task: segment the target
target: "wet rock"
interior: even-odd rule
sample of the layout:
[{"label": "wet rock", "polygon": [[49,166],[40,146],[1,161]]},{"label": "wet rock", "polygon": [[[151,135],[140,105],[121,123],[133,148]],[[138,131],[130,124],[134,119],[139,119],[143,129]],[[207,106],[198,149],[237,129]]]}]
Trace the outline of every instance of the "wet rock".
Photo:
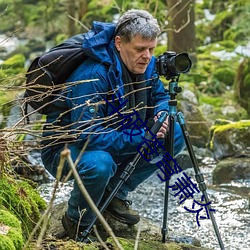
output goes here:
[{"label": "wet rock", "polygon": [[243,157],[237,158],[233,158],[229,157],[219,162],[213,172],[213,183],[216,184],[227,183],[233,180],[246,179],[250,179],[250,158]]}]

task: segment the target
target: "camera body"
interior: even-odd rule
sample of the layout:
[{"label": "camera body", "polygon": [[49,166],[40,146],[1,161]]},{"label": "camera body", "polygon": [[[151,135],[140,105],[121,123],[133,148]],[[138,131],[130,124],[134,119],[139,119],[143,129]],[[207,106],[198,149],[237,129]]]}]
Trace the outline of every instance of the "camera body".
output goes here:
[{"label": "camera body", "polygon": [[157,58],[156,63],[156,65],[157,73],[162,76],[165,76],[168,80],[178,76],[182,73],[187,73],[190,69],[192,65],[192,62],[190,58],[187,53],[183,53],[177,54],[173,51],[169,51],[165,52]]}]

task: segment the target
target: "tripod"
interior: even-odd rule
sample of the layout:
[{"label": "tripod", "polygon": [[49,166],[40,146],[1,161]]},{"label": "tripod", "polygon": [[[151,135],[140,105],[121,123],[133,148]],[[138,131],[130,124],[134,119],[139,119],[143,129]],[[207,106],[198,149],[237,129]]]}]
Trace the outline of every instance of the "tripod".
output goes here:
[{"label": "tripod", "polygon": [[[182,113],[180,112],[177,113],[177,100],[175,99],[176,95],[182,91],[181,87],[178,86],[178,76],[176,80],[172,79],[169,84],[169,92],[170,96],[169,105],[169,113],[165,112],[162,112],[159,118],[155,123],[151,129],[149,133],[146,134],[145,139],[151,141],[161,127],[168,115],[169,117],[169,131],[167,139],[168,151],[170,156],[174,157],[174,126],[176,116],[181,127],[181,128],[190,157],[194,167],[195,173],[195,177],[200,189],[202,192],[206,203],[209,203],[209,200],[208,196],[206,192],[206,185],[204,181],[204,177],[200,171],[198,165],[193,149],[191,145],[188,133]],[[119,181],[99,210],[101,213],[105,210],[112,200],[122,185],[131,175],[142,156],[142,153],[148,149],[147,145],[143,144],[138,152],[135,156],[133,160],[127,165],[120,177]],[[169,192],[168,190],[169,182],[167,179],[165,188],[164,207],[163,223],[162,230],[162,242],[165,243],[166,241],[167,227],[168,202],[168,196]],[[208,206],[208,211],[216,234],[221,250],[225,250],[214,216],[209,209],[211,208],[210,204]],[[83,241],[86,240],[94,225],[97,219],[96,215],[93,220],[87,228],[82,232]],[[169,161],[170,169],[173,165],[173,161]]]},{"label": "tripod", "polygon": [[[177,113],[177,104],[176,95],[182,91],[181,87],[178,86],[178,82],[179,76],[175,79],[173,78],[169,83],[169,92],[170,96],[169,105],[169,131],[167,139],[166,139],[168,147],[167,149],[169,153],[173,158],[174,154],[174,125],[176,116],[180,125],[190,158],[194,168],[195,173],[195,177],[199,187],[199,189],[202,193],[205,201],[207,205],[209,215],[211,219],[215,233],[219,243],[221,250],[225,250],[220,234],[214,215],[210,210],[211,206],[206,190],[206,186],[203,175],[200,170],[190,141],[189,134],[187,130],[183,114],[180,112]],[[167,226],[168,202],[169,188],[168,190],[169,182],[169,177],[165,183],[164,211],[162,231],[162,242],[164,243],[166,242]],[[173,161],[168,161],[171,170],[172,169]]]}]

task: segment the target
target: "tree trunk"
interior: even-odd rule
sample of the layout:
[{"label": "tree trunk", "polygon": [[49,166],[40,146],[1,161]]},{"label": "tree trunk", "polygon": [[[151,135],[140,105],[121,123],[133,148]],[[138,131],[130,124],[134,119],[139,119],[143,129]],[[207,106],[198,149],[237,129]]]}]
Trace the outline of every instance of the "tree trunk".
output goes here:
[{"label": "tree trunk", "polygon": [[81,20],[83,16],[87,13],[87,8],[88,10],[87,5],[88,5],[87,0],[82,0],[80,1],[79,2],[79,7],[78,16],[79,20]]},{"label": "tree trunk", "polygon": [[195,9],[194,11],[195,0],[182,0],[178,1],[174,0],[167,0],[167,3],[169,11],[168,37],[168,49],[176,52],[177,53],[185,52],[189,53],[189,54],[193,61],[197,60],[196,59],[196,49],[195,26]]},{"label": "tree trunk", "polygon": [[72,36],[76,34],[76,21],[73,19],[77,19],[76,14],[76,5],[75,0],[69,0],[67,4],[68,14],[70,16],[68,20],[69,20],[68,23],[68,32],[69,36]]}]

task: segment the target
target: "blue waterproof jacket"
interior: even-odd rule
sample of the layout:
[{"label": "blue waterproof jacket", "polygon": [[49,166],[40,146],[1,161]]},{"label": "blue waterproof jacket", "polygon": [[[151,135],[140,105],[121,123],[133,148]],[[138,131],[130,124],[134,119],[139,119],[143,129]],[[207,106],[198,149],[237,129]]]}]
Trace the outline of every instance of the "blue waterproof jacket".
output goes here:
[{"label": "blue waterproof jacket", "polygon": [[[76,143],[79,147],[83,147],[88,138],[88,145],[87,150],[103,150],[116,155],[135,153],[138,145],[143,142],[143,138],[145,134],[144,130],[138,130],[136,134],[134,128],[119,129],[120,125],[116,122],[114,117],[115,111],[111,104],[106,101],[108,97],[107,93],[112,94],[112,99],[117,101],[120,110],[126,105],[126,96],[124,99],[124,93],[121,64],[117,56],[114,52],[114,39],[115,25],[110,23],[94,22],[92,28],[85,36],[83,43],[83,47],[88,57],[72,74],[67,81],[69,86],[63,92],[63,101],[56,101],[55,107],[47,117],[47,125],[45,128],[44,136],[50,136],[53,140],[45,140],[47,146],[54,144],[66,138],[70,139],[70,143]],[[168,104],[169,96],[165,89],[156,72],[155,65],[155,58],[153,57],[145,73],[147,90],[147,106],[154,107],[154,115],[163,110],[168,111]],[[69,110],[64,112],[61,110]]]}]

